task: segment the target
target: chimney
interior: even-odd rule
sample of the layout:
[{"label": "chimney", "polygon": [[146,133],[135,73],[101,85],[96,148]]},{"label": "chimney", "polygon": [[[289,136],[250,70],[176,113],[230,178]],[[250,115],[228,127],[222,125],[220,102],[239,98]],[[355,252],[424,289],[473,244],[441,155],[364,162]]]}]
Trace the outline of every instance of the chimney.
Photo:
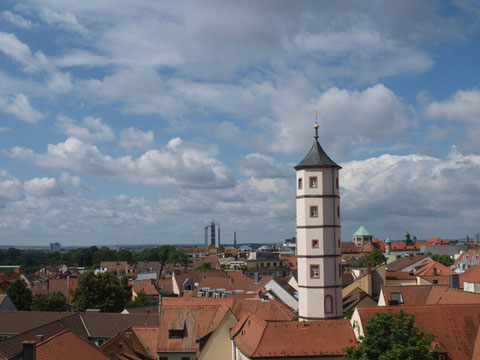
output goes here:
[{"label": "chimney", "polygon": [[259,274],[258,272],[254,272],[254,283],[257,284],[259,283]]},{"label": "chimney", "polygon": [[40,342],[44,340],[44,335],[38,334],[40,335],[36,335],[36,339],[39,343]]},{"label": "chimney", "polygon": [[22,342],[23,352],[23,360],[35,360],[36,358],[36,340],[27,340]]},{"label": "chimney", "polygon": [[449,288],[454,289],[459,289],[460,287],[459,274],[449,274]]},{"label": "chimney", "polygon": [[229,278],[230,284],[233,284],[233,279],[230,275]]},{"label": "chimney", "polygon": [[371,265],[372,264],[368,263],[366,265],[366,272],[367,274],[371,274],[372,272]]}]

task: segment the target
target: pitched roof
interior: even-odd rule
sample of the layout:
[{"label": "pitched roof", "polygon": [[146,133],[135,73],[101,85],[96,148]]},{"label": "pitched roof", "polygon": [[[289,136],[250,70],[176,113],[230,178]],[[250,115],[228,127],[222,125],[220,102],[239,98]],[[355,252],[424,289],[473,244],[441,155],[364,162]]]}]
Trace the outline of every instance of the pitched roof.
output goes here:
[{"label": "pitched roof", "polygon": [[88,311],[80,314],[90,337],[110,338],[130,327],[135,326],[157,326],[159,323],[157,313],[135,313],[131,314],[115,313],[88,312]]},{"label": "pitched roof", "polygon": [[42,312],[20,311],[0,311],[0,334],[18,334],[51,322],[71,315],[71,313],[63,312]]},{"label": "pitched roof", "polygon": [[480,321],[480,305],[476,304],[451,304],[447,305],[402,306],[384,306],[358,307],[357,310],[363,324],[365,325],[369,319],[379,312],[394,311],[396,312],[402,310],[415,316],[415,324],[420,330],[432,332],[437,342],[446,350],[449,359],[471,359],[478,333]]},{"label": "pitched roof", "polygon": [[343,320],[297,321],[264,321],[253,315],[249,315],[241,319],[231,331],[231,337],[241,351],[251,358],[278,357],[302,357],[326,355],[333,356],[346,354],[343,349],[355,344],[355,337],[348,320]]},{"label": "pitched roof", "polygon": [[434,275],[432,276],[443,275],[456,274],[456,272],[452,270],[448,267],[436,261],[432,260],[430,261],[426,261],[419,265],[414,268],[414,274],[417,275],[423,276],[424,275]]},{"label": "pitched roof", "polygon": [[41,342],[36,345],[36,360],[81,360],[85,359],[94,360],[109,360],[109,357],[102,353],[98,348],[87,341],[68,331],[64,331],[53,336]]},{"label": "pitched roof", "polygon": [[372,236],[372,235],[362,224],[353,235],[354,236]]},{"label": "pitched roof", "polygon": [[350,293],[343,297],[343,311],[353,309],[361,302],[364,303],[364,301],[367,302],[365,305],[372,305],[376,304],[375,300],[359,287],[354,288]]},{"label": "pitched roof", "polygon": [[[157,347],[157,352],[197,352],[199,344],[196,340],[209,334],[215,330],[230,310],[227,306],[219,305],[201,306],[175,307],[163,307],[159,316],[160,320]],[[172,338],[170,335],[170,330],[184,330],[182,338]]]},{"label": "pitched roof", "polygon": [[253,314],[263,320],[284,320],[291,320],[297,315],[292,309],[276,298],[271,300],[266,301],[256,298],[257,299],[250,298],[236,297],[234,302],[232,311],[237,319],[241,319],[245,315]]},{"label": "pitched roof", "polygon": [[478,265],[474,265],[476,266],[472,266],[466,270],[466,271],[459,275],[461,287],[465,286],[464,285],[464,282],[479,283],[480,283],[480,266]]},{"label": "pitched roof", "polygon": [[329,157],[322,148],[317,139],[316,139],[313,144],[309,152],[301,162],[295,166],[295,170],[299,170],[307,168],[330,167],[342,168],[329,158]]},{"label": "pitched roof", "polygon": [[70,314],[70,315],[24,332],[10,338],[6,339],[0,343],[0,356],[3,356],[7,358],[11,358],[15,357],[22,352],[22,342],[26,340],[37,340],[37,335],[42,335],[45,337],[51,337],[65,330],[69,331],[80,337],[86,338],[88,335],[78,313]]},{"label": "pitched roof", "polygon": [[387,265],[387,271],[401,271],[407,267],[408,267],[418,262],[430,260],[428,256],[429,255],[416,255],[412,256],[407,256],[401,257],[394,261],[388,264]]},{"label": "pitched roof", "polygon": [[[111,359],[118,359],[141,360],[149,359],[156,360],[156,346],[153,350],[153,354],[148,350],[132,328],[128,328],[107,341],[107,342],[100,346],[100,348],[104,353],[109,354]],[[155,334],[156,328],[152,328],[148,327],[149,333]]]}]

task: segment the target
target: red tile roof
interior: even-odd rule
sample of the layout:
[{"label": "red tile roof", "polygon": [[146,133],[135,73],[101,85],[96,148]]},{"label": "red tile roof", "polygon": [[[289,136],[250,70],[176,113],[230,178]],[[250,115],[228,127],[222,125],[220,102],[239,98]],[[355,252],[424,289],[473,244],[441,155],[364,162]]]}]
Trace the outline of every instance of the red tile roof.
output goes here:
[{"label": "red tile roof", "polygon": [[329,320],[304,322],[292,321],[264,321],[253,315],[249,315],[241,319],[231,331],[231,336],[237,347],[250,358],[283,357],[333,356],[344,355],[343,349],[355,344],[355,337],[348,320]]},{"label": "red tile roof", "polygon": [[[152,349],[153,353],[149,352],[149,349],[146,348],[142,340],[137,336],[137,332],[133,329],[129,328],[110,339],[99,348],[105,353],[109,355],[110,359],[117,360],[115,359],[145,360],[147,359],[156,360],[156,346]],[[156,334],[156,328],[148,328],[143,328],[144,334],[147,329],[149,334]]]},{"label": "red tile roof", "polygon": [[466,271],[459,275],[460,283],[460,285],[463,289],[464,285],[464,282],[479,283],[480,283],[480,265],[476,265],[467,269]]},{"label": "red tile roof", "polygon": [[454,265],[456,267],[457,267],[459,262],[465,259],[464,258],[466,255],[468,263],[470,263],[474,260],[474,256],[476,256],[475,260],[476,259],[480,260],[480,249],[474,250],[476,249],[470,249],[462,252],[459,257],[455,260]]},{"label": "red tile roof", "polygon": [[91,360],[109,360],[109,358],[97,348],[97,347],[68,331],[64,331],[53,336],[41,342],[36,344],[36,360],[82,360],[86,359]]},{"label": "red tile roof", "polygon": [[358,307],[357,309],[364,327],[368,319],[374,316],[378,312],[394,311],[396,312],[402,310],[415,316],[415,325],[423,331],[432,332],[437,342],[446,350],[449,359],[472,359],[472,355],[478,334],[480,319],[480,305],[466,304],[453,304],[449,305],[400,306],[390,306],[380,307],[376,306],[368,307]]},{"label": "red tile roof", "polygon": [[[157,352],[196,352],[199,348],[199,344],[196,340],[209,334],[215,330],[230,310],[228,307],[221,305],[204,305],[202,306],[174,307],[163,307],[159,316],[160,322],[159,327],[157,347]],[[185,330],[183,338],[171,338],[169,334],[170,330]]]},{"label": "red tile roof", "polygon": [[431,261],[427,261],[415,267],[414,272],[415,275],[421,275],[419,276],[427,275],[434,276],[443,275],[456,274],[456,272],[452,270],[448,267],[436,261],[432,260]]},{"label": "red tile roof", "polygon": [[382,286],[382,291],[384,295],[386,303],[391,299],[391,293],[401,293],[404,305],[408,306],[413,305],[423,305],[446,304],[480,304],[480,294],[478,294],[456,289],[452,289],[442,286],[424,285],[412,286]]}]

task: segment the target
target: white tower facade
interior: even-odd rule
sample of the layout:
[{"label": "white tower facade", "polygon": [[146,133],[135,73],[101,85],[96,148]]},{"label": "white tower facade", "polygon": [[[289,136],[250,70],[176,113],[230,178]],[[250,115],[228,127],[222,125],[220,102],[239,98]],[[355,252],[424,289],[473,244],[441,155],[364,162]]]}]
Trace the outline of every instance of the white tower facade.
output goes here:
[{"label": "white tower facade", "polygon": [[339,175],[341,167],[331,160],[323,150],[318,141],[318,125],[315,125],[315,141],[310,151],[304,159],[296,166],[296,184],[297,188],[296,207],[297,214],[296,218],[299,300],[299,318],[306,320],[331,319],[343,317],[341,256],[340,217]]}]

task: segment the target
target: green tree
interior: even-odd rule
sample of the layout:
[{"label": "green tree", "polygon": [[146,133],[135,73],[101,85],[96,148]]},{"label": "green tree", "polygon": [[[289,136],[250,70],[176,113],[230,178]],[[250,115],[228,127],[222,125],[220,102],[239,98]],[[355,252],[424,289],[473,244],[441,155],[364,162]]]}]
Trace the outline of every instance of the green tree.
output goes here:
[{"label": "green tree", "polygon": [[31,306],[32,311],[57,311],[61,312],[63,311],[67,311],[67,301],[64,295],[60,292],[56,292],[52,294],[43,295],[39,295],[34,297],[32,307]]},{"label": "green tree", "polygon": [[120,249],[117,254],[117,259],[120,261],[127,261],[128,264],[132,264],[132,254],[129,250],[125,249]]},{"label": "green tree", "polygon": [[114,251],[106,247],[100,247],[102,248],[96,250],[93,254],[92,259],[93,266],[98,267],[102,261],[116,261],[117,259],[117,253]]},{"label": "green tree", "polygon": [[32,301],[32,295],[31,291],[27,288],[26,284],[21,280],[18,279],[11,282],[7,290],[7,294],[15,305],[18,311],[29,311],[31,307]]},{"label": "green tree", "polygon": [[368,254],[362,257],[357,260],[357,264],[360,266],[364,266],[365,264],[369,263],[373,265],[378,265],[383,264],[387,260],[380,249],[375,249],[375,250]]},{"label": "green tree", "polygon": [[369,319],[365,328],[365,335],[358,343],[358,347],[353,346],[345,349],[347,353],[346,358],[352,360],[367,360],[371,359],[380,360],[432,360],[436,359],[436,351],[430,351],[430,344],[434,339],[433,335],[424,333],[414,326],[414,316],[406,313],[401,310],[400,312],[388,312],[378,313],[373,317]]},{"label": "green tree", "polygon": [[47,264],[59,264],[61,261],[61,256],[60,252],[56,251],[58,252],[48,253],[46,259]]},{"label": "green tree", "polygon": [[127,276],[124,275],[121,279],[120,282],[123,294],[125,304],[126,302],[127,304],[130,300],[131,302],[132,294],[132,285],[129,285],[129,281]]},{"label": "green tree", "polygon": [[205,262],[203,263],[199,266],[196,268],[199,270],[210,270],[211,268],[211,263],[209,262]]},{"label": "green tree", "polygon": [[103,312],[119,312],[124,309],[125,301],[125,294],[119,280],[113,275],[108,272],[102,273],[95,275],[93,271],[88,271],[79,276],[78,286],[73,293],[72,301],[74,304],[74,309],[81,312],[87,309],[99,309]]},{"label": "green tree", "polygon": [[144,291],[142,289],[137,295],[137,296],[134,301],[130,301],[124,306],[127,308],[139,307],[150,306],[155,304],[154,300],[150,296],[146,295]]},{"label": "green tree", "polygon": [[432,259],[433,260],[438,262],[448,267],[449,267],[454,264],[454,260],[448,255],[444,254],[444,255],[437,254],[433,254],[433,256],[430,252],[429,255]]},{"label": "green tree", "polygon": [[165,263],[174,264],[178,263],[183,264],[188,264],[189,256],[184,251],[173,249],[175,250],[169,252],[168,258]]}]

